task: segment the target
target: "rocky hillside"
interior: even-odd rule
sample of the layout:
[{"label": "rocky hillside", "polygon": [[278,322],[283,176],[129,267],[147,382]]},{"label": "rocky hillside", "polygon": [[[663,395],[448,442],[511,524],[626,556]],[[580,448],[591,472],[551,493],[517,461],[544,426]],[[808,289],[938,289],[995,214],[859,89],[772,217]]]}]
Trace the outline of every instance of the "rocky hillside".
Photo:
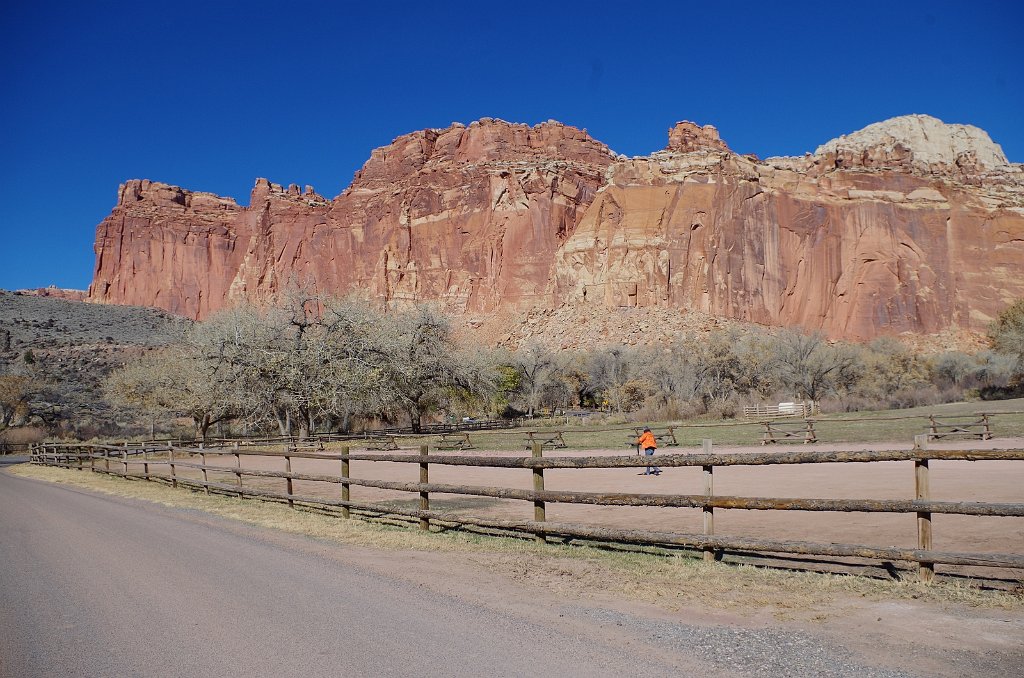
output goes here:
[{"label": "rocky hillside", "polygon": [[270,298],[292,279],[330,293],[362,292],[390,304],[437,300],[453,312],[483,318],[519,315],[581,317],[616,309],[635,309],[652,322],[682,312],[708,318],[822,330],[835,338],[866,339],[882,334],[978,332],[1024,288],[1024,167],[1010,163],[982,129],[905,115],[828,142],[804,157],[761,159],[732,152],[713,127],[684,122],[670,130],[668,148],[645,157],[623,158],[578,129],[552,122],[530,127],[491,119],[406,135],[375,151],[346,191],[329,201],[310,188],[284,187],[258,179],[247,208],[225,198],[148,181],[123,184],[113,213],[98,226],[91,301],[152,306],[199,319],[241,297]]},{"label": "rocky hillside", "polygon": [[108,431],[118,430],[127,419],[124,412],[103,403],[101,387],[102,380],[111,370],[155,347],[167,344],[181,337],[186,321],[155,309],[91,304],[54,297],[0,291],[0,374],[16,374],[31,377],[37,394],[32,399],[32,415],[27,423],[44,424],[52,428],[75,432],[86,437]]}]

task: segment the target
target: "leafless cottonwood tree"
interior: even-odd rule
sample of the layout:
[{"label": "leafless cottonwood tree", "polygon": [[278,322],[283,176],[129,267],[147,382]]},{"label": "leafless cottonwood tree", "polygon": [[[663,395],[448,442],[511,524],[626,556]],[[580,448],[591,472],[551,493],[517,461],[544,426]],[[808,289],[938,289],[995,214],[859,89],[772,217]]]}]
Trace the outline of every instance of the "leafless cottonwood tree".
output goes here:
[{"label": "leafless cottonwood tree", "polygon": [[340,421],[346,426],[352,415],[378,411],[386,404],[381,383],[382,378],[379,322],[370,308],[356,302],[323,298],[290,290],[276,305],[260,307],[244,304],[215,316],[201,325],[192,346],[216,366],[219,380],[229,385],[228,399],[233,402],[238,415],[254,422],[273,420],[283,435],[295,430],[302,438],[322,427]]},{"label": "leafless cottonwood tree", "polygon": [[384,314],[361,302],[320,297],[291,289],[274,305],[241,304],[194,326],[183,343],[116,372],[107,382],[111,397],[137,406],[163,408],[192,416],[198,433],[204,436],[211,425],[228,418],[239,418],[259,424],[276,423],[282,433],[304,437],[323,427],[340,424],[346,430],[353,417],[402,412],[418,429],[424,416],[450,402],[488,393],[495,386],[494,367],[484,351],[464,350],[455,343],[448,320],[434,310],[420,307],[404,313]]},{"label": "leafless cottonwood tree", "polygon": [[381,319],[379,335],[376,339],[378,350],[376,354],[382,374],[379,382],[388,411],[403,411],[408,417],[414,431],[420,430],[424,416],[448,404],[465,398],[467,394],[486,395],[494,390],[497,379],[495,367],[479,349],[462,349],[455,342],[449,320],[429,306],[418,306],[405,313],[389,315]]},{"label": "leafless cottonwood tree", "polygon": [[555,353],[536,342],[532,342],[519,349],[514,356],[515,366],[519,376],[520,389],[525,403],[528,415],[532,417],[541,406],[543,402],[545,393],[551,386],[559,371],[559,364]]},{"label": "leafless cottonwood tree", "polygon": [[185,342],[153,352],[112,372],[104,382],[104,391],[108,400],[141,409],[153,416],[160,411],[173,412],[191,418],[198,434],[205,439],[211,426],[236,416],[238,409],[233,381],[224,378],[225,371],[205,345],[207,328],[197,325],[187,333]]},{"label": "leafless cottonwood tree", "polygon": [[684,403],[688,402],[694,396],[697,386],[696,368],[688,353],[681,344],[675,344],[665,349],[648,349],[640,353],[637,357],[640,375],[651,387],[656,406],[671,411],[679,411]]},{"label": "leafless cottonwood tree", "polygon": [[804,334],[794,330],[786,330],[778,334],[774,343],[774,357],[777,362],[779,378],[783,384],[793,389],[799,397],[816,401],[828,395],[843,392],[855,384],[860,376],[861,365],[857,351],[850,346],[838,344],[830,345],[820,333]]}]

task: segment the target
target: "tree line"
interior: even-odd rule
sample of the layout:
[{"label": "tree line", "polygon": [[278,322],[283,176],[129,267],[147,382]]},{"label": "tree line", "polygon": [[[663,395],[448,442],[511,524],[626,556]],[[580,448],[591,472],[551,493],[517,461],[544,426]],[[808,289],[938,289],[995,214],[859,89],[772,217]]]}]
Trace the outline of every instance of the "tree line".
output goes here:
[{"label": "tree line", "polygon": [[973,354],[951,351],[923,357],[890,337],[863,344],[827,341],[822,335],[791,330],[735,330],[690,335],[664,347],[595,346],[585,351],[557,351],[534,342],[510,351],[459,341],[449,319],[429,305],[385,313],[361,301],[327,298],[291,291],[274,305],[243,304],[194,325],[181,342],[147,355],[111,373],[104,388],[110,401],[134,407],[154,418],[172,414],[190,417],[198,434],[205,437],[213,425],[229,421],[244,423],[248,430],[270,430],[302,436],[321,431],[347,431],[382,422],[411,426],[414,431],[430,420],[465,416],[524,416],[579,407],[602,409],[617,416],[667,420],[702,415],[733,417],[745,404],[810,399],[834,410],[875,409],[921,405],[961,399],[966,395],[1010,396],[1020,389],[1024,370],[1024,300],[1009,307],[991,327],[992,349]]}]

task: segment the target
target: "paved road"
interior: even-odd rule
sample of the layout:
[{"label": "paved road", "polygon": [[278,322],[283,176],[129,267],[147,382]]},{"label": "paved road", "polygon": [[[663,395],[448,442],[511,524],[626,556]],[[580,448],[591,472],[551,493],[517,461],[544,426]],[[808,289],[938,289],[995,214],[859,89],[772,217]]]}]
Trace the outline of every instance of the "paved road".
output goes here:
[{"label": "paved road", "polygon": [[[0,473],[0,677],[66,676],[561,676],[759,675],[903,676],[858,665],[843,651],[805,635],[764,630],[716,629],[640,618],[592,607],[579,607],[558,599],[539,599],[528,615],[472,602],[486,596],[458,598],[384,576],[346,561],[345,547],[246,526],[191,511],[162,507]],[[458,556],[453,556],[452,576],[458,576]]]},{"label": "paved road", "polygon": [[509,617],[405,583],[360,570],[300,544],[304,539],[261,541],[258,530],[238,531],[237,526],[186,511],[161,508],[0,474],[0,541],[3,553],[0,580],[0,674],[7,676],[201,676],[566,675],[668,675],[679,665],[623,655],[620,649]]}]

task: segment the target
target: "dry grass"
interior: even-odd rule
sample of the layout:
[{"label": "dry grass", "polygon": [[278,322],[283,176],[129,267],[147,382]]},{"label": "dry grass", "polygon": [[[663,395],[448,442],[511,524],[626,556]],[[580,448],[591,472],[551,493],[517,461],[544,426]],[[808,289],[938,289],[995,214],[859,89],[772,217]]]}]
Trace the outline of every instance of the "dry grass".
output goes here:
[{"label": "dry grass", "polygon": [[[519,450],[526,455],[525,430],[536,430],[546,432],[562,431],[569,449],[627,449],[626,442],[636,437],[632,427],[647,424],[657,431],[673,424],[680,447],[700,447],[702,439],[709,438],[717,445],[759,445],[764,430],[758,420],[719,420],[703,419],[661,422],[630,419],[627,423],[618,424],[595,421],[574,421],[567,423],[544,420],[520,429],[489,431],[470,431],[469,435],[477,450]],[[994,413],[991,422],[996,438],[1024,436],[1024,399],[990,402],[961,402],[904,409],[822,414],[814,417],[819,440],[823,443],[886,443],[896,441],[912,444],[914,436],[926,432],[928,415],[949,416],[969,416],[979,412]],[[436,447],[438,435],[400,436],[399,443],[403,448],[415,448],[421,445]],[[335,451],[345,443],[332,443],[328,447]],[[363,448],[359,442],[351,442],[354,451]]]},{"label": "dry grass", "polygon": [[930,586],[912,581],[886,581],[858,576],[796,572],[758,567],[705,562],[691,557],[605,550],[588,546],[546,545],[518,538],[489,536],[454,530],[426,533],[387,521],[347,520],[315,510],[293,510],[282,504],[205,494],[160,484],[126,480],[105,475],[23,464],[9,471],[27,477],[180,508],[191,509],[271,529],[375,549],[466,553],[466,559],[514,580],[582,598],[623,596],[672,610],[695,605],[719,609],[760,609],[782,617],[796,615],[819,619],[839,613],[845,602],[857,599],[880,600],[915,600],[947,606],[1023,610],[1024,598],[1019,592],[990,591],[954,582],[938,582]]}]

